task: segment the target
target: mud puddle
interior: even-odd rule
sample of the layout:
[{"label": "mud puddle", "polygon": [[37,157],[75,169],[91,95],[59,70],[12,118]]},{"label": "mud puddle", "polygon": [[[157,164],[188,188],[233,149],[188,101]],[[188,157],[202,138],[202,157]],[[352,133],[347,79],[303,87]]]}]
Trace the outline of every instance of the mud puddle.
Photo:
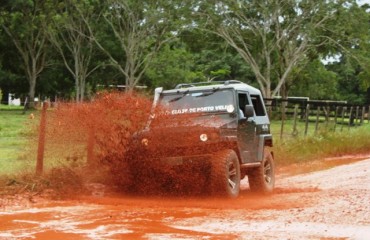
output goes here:
[{"label": "mud puddle", "polygon": [[209,198],[156,196],[139,197],[115,194],[102,185],[97,185],[89,196],[74,196],[73,200],[56,201],[34,198],[33,203],[21,204],[17,206],[7,205],[0,207],[0,239],[357,239],[370,239],[370,203],[370,159],[368,159],[320,171],[291,176],[278,176],[276,190],[273,195],[266,196],[256,195],[249,192],[247,179],[242,181],[242,190],[239,198],[230,200]]},{"label": "mud puddle", "polygon": [[[300,208],[308,204],[306,200],[302,202],[296,202],[296,196],[287,196],[293,192],[281,190],[272,196],[262,196],[249,193],[247,181],[243,181],[243,190],[240,197],[232,200],[208,198],[174,197],[132,197],[112,194],[108,195],[94,193],[90,196],[84,196],[72,201],[48,202],[33,205],[26,209],[17,209],[0,211],[0,238],[5,239],[94,239],[237,239],[239,230],[227,231],[224,224],[225,219],[242,221],[255,219],[250,213],[263,210],[287,210],[291,208]],[[306,189],[298,189],[294,194],[305,193]],[[203,226],[209,221],[210,228]],[[311,199],[309,205],[315,202]]]},{"label": "mud puddle", "polygon": [[276,192],[272,195],[266,196],[255,195],[249,192],[247,181],[243,179],[241,197],[231,200],[206,198],[146,197],[133,197],[103,193],[80,197],[74,200],[54,202],[44,202],[21,209],[4,209],[0,211],[0,239],[368,239],[370,235],[370,205],[368,201],[370,197],[370,159],[326,170],[289,177],[284,177],[279,179]]}]

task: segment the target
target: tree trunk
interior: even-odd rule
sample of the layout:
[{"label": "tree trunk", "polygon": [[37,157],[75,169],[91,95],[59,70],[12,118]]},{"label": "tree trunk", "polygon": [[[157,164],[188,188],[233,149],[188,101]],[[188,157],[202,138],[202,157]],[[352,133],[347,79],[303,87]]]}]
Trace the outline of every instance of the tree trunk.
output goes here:
[{"label": "tree trunk", "polygon": [[81,77],[80,82],[80,101],[83,102],[85,97],[86,82],[84,77]]},{"label": "tree trunk", "polygon": [[75,84],[75,100],[77,104],[79,102],[79,98],[80,92],[79,83],[78,83],[79,81],[77,76],[76,75]]},{"label": "tree trunk", "polygon": [[270,98],[274,97],[271,95],[271,91],[270,84],[266,84],[266,87],[264,87],[264,91],[263,94],[265,98]]},{"label": "tree trunk", "polygon": [[285,81],[281,86],[280,92],[282,99],[286,100],[288,97],[288,93],[287,84]]},{"label": "tree trunk", "polygon": [[27,104],[28,106],[28,108],[33,109],[35,108],[35,101],[34,103],[35,95],[36,79],[37,78],[36,75],[32,75],[34,76],[30,76],[29,83],[30,86],[29,91],[29,100]]},{"label": "tree trunk", "polygon": [[76,93],[75,100],[77,103],[80,102],[80,90],[81,92],[80,85],[80,71],[78,57],[78,51],[75,46],[74,49],[73,53],[74,57],[74,73],[73,73],[75,77],[75,89]]}]

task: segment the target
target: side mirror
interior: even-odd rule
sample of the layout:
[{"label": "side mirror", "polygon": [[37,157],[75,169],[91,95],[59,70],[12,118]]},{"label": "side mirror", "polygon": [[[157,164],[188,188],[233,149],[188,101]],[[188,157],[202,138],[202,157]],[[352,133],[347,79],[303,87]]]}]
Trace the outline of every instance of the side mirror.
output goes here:
[{"label": "side mirror", "polygon": [[252,105],[245,105],[244,112],[245,119],[246,117],[247,119],[254,116],[254,109]]}]

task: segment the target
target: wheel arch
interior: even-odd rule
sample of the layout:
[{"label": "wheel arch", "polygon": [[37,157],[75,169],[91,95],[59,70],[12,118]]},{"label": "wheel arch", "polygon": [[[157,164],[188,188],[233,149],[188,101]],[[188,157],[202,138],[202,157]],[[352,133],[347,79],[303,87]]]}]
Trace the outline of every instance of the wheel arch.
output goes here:
[{"label": "wheel arch", "polygon": [[[257,159],[258,161],[262,161],[264,157],[264,151],[265,147],[272,147],[273,145],[272,134],[262,134],[260,135],[259,136],[259,141],[258,146]],[[271,151],[272,156],[273,156],[273,152]]]}]

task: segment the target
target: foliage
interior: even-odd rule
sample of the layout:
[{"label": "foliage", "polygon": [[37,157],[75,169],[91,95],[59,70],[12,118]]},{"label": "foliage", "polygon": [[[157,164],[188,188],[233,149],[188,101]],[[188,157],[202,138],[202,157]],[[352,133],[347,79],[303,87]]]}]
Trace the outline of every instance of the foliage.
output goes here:
[{"label": "foliage", "polygon": [[[293,81],[292,72],[295,66],[299,64],[307,63],[306,59],[319,48],[331,47],[344,49],[352,47],[354,43],[347,44],[348,36],[341,36],[339,32],[325,32],[338,21],[342,21],[348,17],[348,12],[358,8],[355,2],[350,0],[346,1],[348,5],[334,1],[317,2],[309,1],[292,1],[270,0],[265,2],[253,1],[224,1],[217,4],[210,4],[205,7],[199,7],[199,15],[207,17],[204,28],[220,36],[241,55],[244,60],[251,68],[255,75],[260,88],[265,97],[271,97],[280,92],[286,97],[286,90],[285,85],[288,80]],[[353,32],[353,26],[343,25],[340,31]],[[356,23],[364,27],[365,24]]]},{"label": "foliage", "polygon": [[0,9],[2,18],[0,20],[1,26],[4,31],[9,37],[16,48],[20,58],[23,62],[22,67],[28,80],[29,86],[29,102],[31,107],[33,107],[36,83],[40,74],[47,65],[46,60],[47,46],[48,42],[46,36],[45,25],[49,22],[52,12],[52,1],[46,1],[36,0],[30,1],[22,0],[8,2],[8,5]]},{"label": "foliage", "polygon": [[[89,2],[69,0],[62,3],[58,6],[58,10],[52,19],[52,23],[48,31],[48,35],[50,40],[58,51],[62,58],[66,68],[72,75],[75,81],[75,98],[76,102],[83,101],[85,97],[86,85],[86,80],[90,74],[91,74],[101,66],[100,62],[95,61],[95,66],[92,66],[92,60],[96,52],[94,43],[92,39],[89,35],[89,29],[86,21],[90,21],[90,19],[96,17],[93,5]],[[83,18],[79,15],[83,15]]]},{"label": "foliage", "polygon": [[186,82],[192,82],[196,77],[196,73],[191,71],[193,59],[191,53],[187,52],[185,48],[173,48],[172,49],[170,45],[166,45],[153,59],[151,64],[146,71],[146,75],[149,80],[148,86],[162,86],[165,88],[173,88],[176,84]]},{"label": "foliage", "polygon": [[365,71],[359,70],[361,69],[357,62],[349,58],[343,57],[342,61],[333,63],[326,67],[330,70],[337,73],[338,83],[338,88],[337,92],[340,96],[340,100],[345,100],[351,103],[356,104],[361,104],[365,103],[366,94],[366,90],[360,86],[365,82],[361,82],[360,75],[364,76],[367,70]]},{"label": "foliage", "polygon": [[[101,86],[124,85],[129,89],[144,84],[152,88],[159,86],[172,87],[178,82],[238,79],[260,88],[266,96],[279,95],[301,95],[316,99],[339,99],[362,104],[370,101],[370,37],[368,5],[358,6],[355,0],[333,1],[286,0],[250,1],[189,1],[167,0],[154,1],[114,0],[105,1],[95,0],[70,0],[59,2],[48,0],[5,0],[0,3],[0,85],[4,96],[11,91],[24,100],[26,95],[53,97],[68,99],[74,96],[76,100],[81,100],[87,91],[96,92]],[[328,63],[322,59],[336,59]]]},{"label": "foliage", "polygon": [[168,40],[172,38],[170,33],[172,25],[173,15],[176,9],[166,1],[140,1],[140,2],[128,0],[112,0],[101,6],[102,10],[101,15],[108,29],[111,33],[109,36],[115,47],[116,52],[111,52],[109,47],[102,40],[98,38],[99,32],[95,31],[91,28],[91,24],[85,17],[84,19],[95,42],[98,46],[106,55],[109,59],[111,64],[125,77],[125,81],[126,89],[130,91],[134,88],[143,77],[145,72],[151,63],[153,57]]},{"label": "foliage", "polygon": [[290,84],[288,92],[290,96],[309,96],[311,100],[334,100],[343,99],[338,94],[337,90],[338,84],[338,77],[336,73],[325,68],[322,62],[318,60],[313,61],[308,63],[303,66],[294,68],[292,71],[291,78],[293,78],[294,82]]}]

